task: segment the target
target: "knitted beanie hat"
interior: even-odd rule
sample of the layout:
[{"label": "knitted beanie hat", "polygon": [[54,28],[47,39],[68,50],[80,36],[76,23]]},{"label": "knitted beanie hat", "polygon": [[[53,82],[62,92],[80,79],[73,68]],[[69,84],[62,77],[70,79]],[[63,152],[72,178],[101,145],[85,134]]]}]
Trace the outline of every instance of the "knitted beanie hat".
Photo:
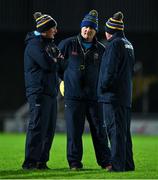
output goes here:
[{"label": "knitted beanie hat", "polygon": [[114,14],[113,17],[109,18],[107,22],[106,23],[105,28],[105,32],[108,32],[110,34],[114,34],[114,33],[119,31],[123,31],[124,29],[123,17],[124,17],[122,12],[118,12]]},{"label": "knitted beanie hat", "polygon": [[86,14],[81,23],[81,27],[80,25],[81,29],[83,27],[89,26],[93,28],[97,31],[98,31],[98,12],[96,10],[92,10],[87,14]]},{"label": "knitted beanie hat", "polygon": [[33,14],[35,21],[36,19],[36,28],[38,32],[44,32],[48,30],[53,27],[56,27],[57,26],[57,22],[49,15],[45,14],[43,14],[40,12],[36,12]]}]

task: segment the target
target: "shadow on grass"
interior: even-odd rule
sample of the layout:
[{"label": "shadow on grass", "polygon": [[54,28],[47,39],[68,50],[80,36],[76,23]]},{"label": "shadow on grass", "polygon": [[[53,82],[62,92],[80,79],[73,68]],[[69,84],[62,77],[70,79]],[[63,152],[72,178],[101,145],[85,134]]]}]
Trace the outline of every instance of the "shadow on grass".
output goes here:
[{"label": "shadow on grass", "polygon": [[57,178],[61,177],[66,178],[79,177],[81,178],[83,175],[83,179],[86,175],[92,175],[100,172],[100,170],[98,169],[84,169],[80,171],[72,171],[67,168],[60,168],[60,169],[42,170],[21,170],[23,169],[15,170],[8,170],[0,171],[0,178],[5,179],[11,178],[14,179],[26,179],[45,178]]}]

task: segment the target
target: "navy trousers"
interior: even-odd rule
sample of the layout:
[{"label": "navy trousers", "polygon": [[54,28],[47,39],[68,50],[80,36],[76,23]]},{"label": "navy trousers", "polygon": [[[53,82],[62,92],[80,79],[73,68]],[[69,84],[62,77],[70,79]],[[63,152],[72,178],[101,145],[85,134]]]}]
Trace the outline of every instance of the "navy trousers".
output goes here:
[{"label": "navy trousers", "polygon": [[57,104],[56,97],[53,97],[45,95],[31,95],[28,99],[29,104],[30,108],[30,118],[27,130],[26,140],[25,151],[25,159],[23,165],[27,166],[29,163],[44,162],[44,163],[48,161],[49,159],[49,153],[52,143],[54,135],[56,123],[57,113]]},{"label": "navy trousers", "polygon": [[103,103],[103,113],[104,125],[102,126],[106,127],[110,141],[111,147],[111,161],[113,169],[113,170],[118,171],[131,171],[135,169],[134,160],[133,162],[132,142],[130,130],[131,116],[131,109],[123,106],[121,106],[114,104]]},{"label": "navy trousers", "polygon": [[89,125],[93,143],[95,151],[95,153],[98,165],[102,167],[106,167],[109,163],[110,155],[110,150],[108,147],[108,142],[107,137],[104,132],[103,134],[100,130],[100,125],[101,125],[99,116],[99,112],[98,103],[94,101],[85,101],[69,100],[65,100],[65,117],[67,125],[67,159],[70,167],[74,166],[81,167],[83,166],[81,160],[82,162],[83,149],[82,140],[82,136],[84,129],[85,119],[87,118]]}]

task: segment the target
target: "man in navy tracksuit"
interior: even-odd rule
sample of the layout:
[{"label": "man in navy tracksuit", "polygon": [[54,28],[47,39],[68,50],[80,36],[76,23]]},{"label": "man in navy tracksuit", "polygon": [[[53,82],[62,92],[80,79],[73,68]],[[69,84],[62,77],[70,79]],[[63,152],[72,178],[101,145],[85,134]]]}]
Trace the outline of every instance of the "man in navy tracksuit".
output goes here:
[{"label": "man in navy tracksuit", "polygon": [[49,153],[53,139],[56,124],[57,108],[56,95],[57,97],[57,86],[58,82],[57,73],[57,64],[56,62],[59,55],[59,51],[55,45],[53,41],[55,35],[57,31],[57,24],[55,20],[51,16],[42,14],[38,12],[33,15],[37,22],[36,29],[37,30],[30,33],[29,32],[26,38],[26,47],[24,55],[24,66],[25,80],[26,94],[30,108],[30,118],[27,131],[25,150],[25,159],[22,165],[23,169],[48,169],[46,164],[49,159]]},{"label": "man in navy tracksuit", "polygon": [[59,48],[64,56],[67,66],[64,73],[64,78],[65,90],[64,94],[65,98],[65,117],[67,125],[67,159],[71,170],[77,170],[81,169],[83,165],[81,161],[82,161],[83,148],[82,145],[82,135],[84,130],[85,118],[88,120],[92,137],[94,147],[96,156],[97,162],[102,168],[106,168],[109,164],[110,150],[109,151],[106,135],[101,133],[99,130],[100,123],[99,114],[99,109],[97,101],[97,90],[98,76],[101,59],[102,55],[104,51],[104,46],[96,40],[95,34],[98,29],[98,14],[96,10],[91,10],[84,18],[81,24],[81,34],[64,40],[59,44]]},{"label": "man in navy tracksuit", "polygon": [[124,25],[122,20],[124,15],[120,12],[118,12],[111,18],[106,22],[105,30],[107,39],[108,40],[106,49],[103,55],[99,76],[98,89],[99,102],[103,104],[103,116],[104,122],[103,126],[106,127],[109,136],[111,147],[111,162],[112,166],[109,168],[109,171],[129,171],[135,169],[134,165],[132,149],[132,143],[130,131],[130,125],[131,117],[130,113],[131,109],[132,89],[132,79],[134,63],[134,53],[132,44],[127,40],[123,33]]}]

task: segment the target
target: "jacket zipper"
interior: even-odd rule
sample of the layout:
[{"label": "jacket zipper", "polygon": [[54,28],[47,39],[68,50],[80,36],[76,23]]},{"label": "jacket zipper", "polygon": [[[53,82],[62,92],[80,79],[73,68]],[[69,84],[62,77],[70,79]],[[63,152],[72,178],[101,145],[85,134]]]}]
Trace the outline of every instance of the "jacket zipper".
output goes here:
[{"label": "jacket zipper", "polygon": [[77,38],[77,39],[81,48],[81,50],[83,54],[84,59],[83,60],[80,66],[80,70],[84,70],[85,68],[85,58],[86,54],[90,52],[90,50],[89,50],[85,52],[84,51],[84,50],[78,37]]}]

